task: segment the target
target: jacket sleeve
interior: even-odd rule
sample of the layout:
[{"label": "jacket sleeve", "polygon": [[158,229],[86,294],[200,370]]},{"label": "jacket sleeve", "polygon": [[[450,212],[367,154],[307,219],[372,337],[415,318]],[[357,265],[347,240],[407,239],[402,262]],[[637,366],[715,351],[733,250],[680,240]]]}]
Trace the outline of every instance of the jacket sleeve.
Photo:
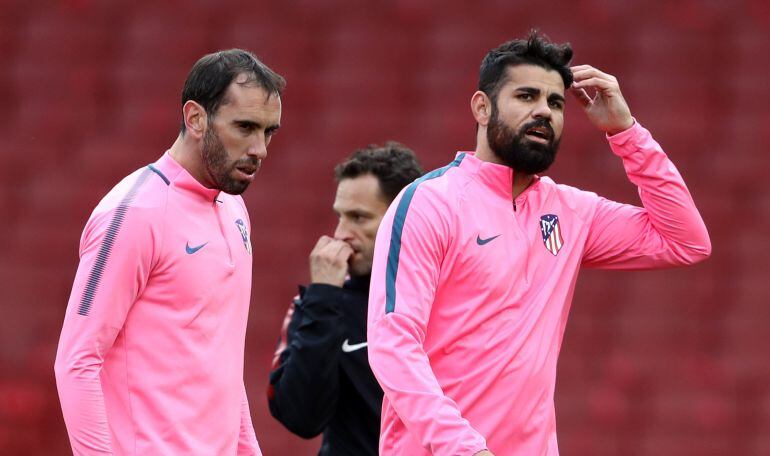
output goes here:
[{"label": "jacket sleeve", "polygon": [[287,314],[269,379],[268,402],[271,414],[292,432],[304,438],[311,438],[321,433],[334,415],[338,399],[339,383],[338,359],[344,335],[340,310],[340,304],[344,292],[342,288],[324,284],[312,284],[291,304]]},{"label": "jacket sleeve", "polygon": [[241,405],[241,419],[237,455],[240,456],[262,456],[262,454],[255,433],[251,417],[248,399],[244,384]]},{"label": "jacket sleeve", "polygon": [[637,186],[643,207],[624,204],[599,198],[596,210],[592,218],[583,258],[583,266],[612,269],[645,269],[675,265],[686,265],[698,262],[708,257],[711,251],[711,244],[705,225],[679,172],[647,130],[636,122],[631,128],[608,138],[613,152],[622,158],[629,180]]},{"label": "jacket sleeve", "polygon": [[451,236],[446,207],[440,210],[439,196],[425,194],[421,190],[411,190],[408,186],[406,191],[392,203],[380,226],[376,240],[368,309],[368,323],[369,361],[373,372],[382,387],[389,404],[412,435],[428,450],[438,456],[472,455],[486,448],[486,441],[462,415],[456,403],[445,395],[432,369],[424,347],[427,325],[437,287],[442,261]]},{"label": "jacket sleeve", "polygon": [[77,455],[112,454],[113,450],[100,377],[104,360],[121,330],[129,310],[146,285],[154,259],[158,239],[150,217],[140,209],[122,206],[102,212],[95,211],[85,228],[80,244],[80,260],[66,312],[58,348],[54,369],[63,414],[73,452]]}]

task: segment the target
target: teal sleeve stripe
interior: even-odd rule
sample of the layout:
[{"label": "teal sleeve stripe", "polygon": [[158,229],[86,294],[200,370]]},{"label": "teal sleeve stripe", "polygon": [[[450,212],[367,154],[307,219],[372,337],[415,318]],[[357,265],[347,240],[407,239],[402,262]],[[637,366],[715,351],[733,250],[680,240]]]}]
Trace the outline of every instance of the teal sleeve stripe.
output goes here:
[{"label": "teal sleeve stripe", "polygon": [[415,181],[407,187],[397,207],[392,227],[392,231],[386,269],[386,302],[385,313],[390,313],[395,310],[396,292],[396,283],[401,245],[401,238],[408,209],[418,185],[425,181],[439,177],[446,173],[449,169],[459,166],[466,154],[462,153],[452,162],[448,165],[430,172]]}]

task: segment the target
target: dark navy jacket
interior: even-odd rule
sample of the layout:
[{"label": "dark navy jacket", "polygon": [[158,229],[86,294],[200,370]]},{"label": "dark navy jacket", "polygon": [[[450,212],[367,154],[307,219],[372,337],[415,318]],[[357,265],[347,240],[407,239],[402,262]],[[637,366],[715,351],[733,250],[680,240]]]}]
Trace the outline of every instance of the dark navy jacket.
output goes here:
[{"label": "dark navy jacket", "polygon": [[269,379],[268,397],[271,414],[292,432],[304,438],[312,438],[323,432],[323,439],[319,456],[336,455],[377,455],[383,393],[369,367],[365,343],[369,282],[370,277],[366,276],[349,279],[342,288],[323,284],[312,284],[305,288],[300,286],[300,294],[291,305],[285,319]]}]

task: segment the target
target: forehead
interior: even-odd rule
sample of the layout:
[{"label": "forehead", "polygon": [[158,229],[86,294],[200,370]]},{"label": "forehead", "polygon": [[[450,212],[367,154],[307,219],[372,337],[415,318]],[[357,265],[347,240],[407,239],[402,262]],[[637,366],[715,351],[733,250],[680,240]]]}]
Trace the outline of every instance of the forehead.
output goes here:
[{"label": "forehead", "polygon": [[547,93],[558,93],[563,95],[565,90],[564,83],[560,75],[557,71],[550,69],[546,69],[537,65],[523,64],[522,65],[508,66],[506,69],[506,83],[501,87],[501,91],[506,90],[516,90],[517,88],[528,87],[537,88],[543,90]]},{"label": "forehead", "polygon": [[378,179],[373,174],[366,174],[353,178],[346,178],[341,180],[338,185],[334,205],[334,209],[340,212],[361,209],[371,212],[382,211],[387,210],[388,205],[382,196]]},{"label": "forehead", "polygon": [[281,112],[281,98],[276,94],[269,94],[264,88],[253,83],[242,84],[239,77],[237,77],[228,87],[225,93],[223,101],[219,108],[218,115],[224,113],[243,116],[244,115],[257,116],[261,119],[273,123],[279,123]]}]

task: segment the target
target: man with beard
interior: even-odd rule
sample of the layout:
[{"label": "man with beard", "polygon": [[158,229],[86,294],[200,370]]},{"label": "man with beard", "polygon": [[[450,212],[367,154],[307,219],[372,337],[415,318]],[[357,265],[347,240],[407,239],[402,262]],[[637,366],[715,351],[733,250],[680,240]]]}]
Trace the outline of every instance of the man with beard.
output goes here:
[{"label": "man with beard", "polygon": [[[449,455],[558,455],[553,397],[558,354],[579,268],[583,266],[613,269],[643,269],[692,264],[709,257],[711,245],[706,228],[678,171],[652,137],[631,115],[615,78],[587,65],[568,67],[572,54],[570,45],[555,45],[533,31],[527,39],[510,41],[489,52],[481,63],[478,91],[471,97],[471,108],[478,126],[476,151],[458,153],[452,164],[428,174],[405,189],[388,209],[378,232],[373,263],[368,322],[369,362],[385,393],[379,451],[390,456]],[[606,135],[612,151],[621,158],[630,182],[638,186],[643,208],[617,203],[540,176],[554,160],[562,132],[566,88],[570,89],[592,123]]]},{"label": "man with beard", "polygon": [[56,381],[73,452],[79,455],[102,454],[261,455],[251,421],[243,379],[243,354],[250,297],[252,265],[249,216],[240,194],[248,188],[266,155],[270,139],[279,127],[284,80],[247,51],[234,49],[206,55],[193,66],[182,89],[182,130],[173,145],[159,160],[127,176],[102,199],[88,220],[80,242],[80,260],[65,317],[55,364]]},{"label": "man with beard", "polygon": [[423,175],[413,152],[398,143],[390,142],[381,147],[373,145],[357,151],[347,160],[334,168],[338,185],[333,208],[339,219],[333,237],[321,236],[310,254],[309,262],[311,284],[302,288],[287,312],[270,375],[268,397],[271,414],[294,433],[307,439],[323,433],[320,455],[377,456],[382,392],[368,365],[366,335],[367,305],[375,237],[381,220],[390,203],[401,189]]}]

